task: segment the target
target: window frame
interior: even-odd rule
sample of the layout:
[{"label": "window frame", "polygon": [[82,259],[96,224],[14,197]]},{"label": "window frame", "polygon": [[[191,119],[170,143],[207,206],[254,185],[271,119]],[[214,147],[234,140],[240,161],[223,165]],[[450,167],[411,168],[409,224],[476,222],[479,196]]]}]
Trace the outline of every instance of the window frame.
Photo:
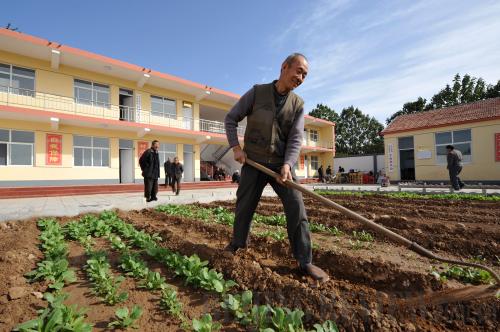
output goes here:
[{"label": "window frame", "polygon": [[317,143],[319,140],[319,131],[315,129],[309,129],[309,138],[311,142],[313,142]]},{"label": "window frame", "polygon": [[[173,157],[176,157],[177,155],[177,143],[165,142],[160,142],[160,146],[158,150],[160,165],[162,167],[167,158],[168,157],[172,157],[172,152],[173,153]],[[165,146],[166,145],[172,145],[175,147],[175,151],[171,151],[163,149]],[[171,160],[171,162],[173,162],[173,158]]]},{"label": "window frame", "polygon": [[[460,150],[462,152],[463,160],[462,162],[465,164],[469,164],[473,162],[472,137],[472,131],[470,128],[462,129],[446,131],[436,132],[434,134],[434,141],[435,155],[436,165],[447,165],[446,154],[444,159],[439,157],[444,155],[438,155],[438,146],[442,146],[462,144],[469,144],[470,148],[470,155],[466,155]],[[459,132],[462,131],[470,131],[470,141],[455,141],[455,132]],[[451,142],[441,143],[437,144],[437,134],[444,134],[449,132],[451,135]],[[468,157],[466,161],[466,156]]]},{"label": "window frame", "polygon": [[[8,129],[0,128],[0,129],[10,132],[9,133],[8,141],[4,141],[0,140],[0,144],[6,144],[7,147],[6,152],[6,165],[0,164],[0,167],[35,167],[35,148],[34,150],[35,144],[35,132],[27,130]],[[12,151],[11,144],[22,145],[27,145],[31,146],[30,164],[21,164],[23,165],[12,164],[12,160],[11,155]],[[33,133],[33,142],[30,143],[26,142],[12,142],[12,132],[14,131],[28,132]]]},{"label": "window frame", "polygon": [[[312,170],[317,171],[319,168],[319,158],[320,157],[316,156],[311,155],[310,158],[310,165]],[[313,167],[313,163],[316,164],[316,168]]]},{"label": "window frame", "polygon": [[[157,116],[169,119],[177,119],[177,101],[174,99],[166,97],[155,95],[151,95],[151,115],[153,116]],[[153,111],[153,100],[156,99],[161,99],[162,110],[160,114],[155,111]],[[165,102],[168,101],[173,101],[174,103],[174,113],[172,114],[168,113],[167,114],[165,109],[166,103]]]},{"label": "window frame", "polygon": [[[73,99],[76,104],[111,109],[111,90],[110,85],[93,81],[89,81],[84,79],[76,78],[78,77],[73,77]],[[98,101],[96,97],[98,93],[103,93],[99,89],[95,89],[94,86],[101,87],[106,87],[108,90],[108,101],[105,103]],[[91,99],[89,100],[77,97],[76,89],[82,89],[90,91]],[[87,84],[91,85],[90,89],[86,87],[75,86],[77,81]],[[91,103],[85,103],[80,101],[88,101]]]},{"label": "window frame", "polygon": [[[36,69],[34,69],[22,66],[11,64],[13,63],[6,63],[0,62],[0,64],[4,65],[9,67],[9,82],[7,87],[7,91],[2,91],[5,92],[23,96],[36,98]],[[18,88],[14,88],[12,85],[13,80],[13,76],[21,77],[27,79],[33,79],[33,89]],[[25,70],[33,72],[33,78],[26,75],[20,74],[14,74],[13,69],[14,67]],[[19,89],[20,90],[24,91],[29,93],[19,93]],[[18,90],[18,93],[14,92],[14,90]],[[0,91],[2,92],[1,88]],[[0,86],[1,87],[5,86]]]},{"label": "window frame", "polygon": [[[73,167],[90,167],[109,168],[111,163],[110,152],[110,138],[108,137],[93,136],[77,135],[73,134]],[[79,165],[75,165],[75,148],[84,149],[90,149],[91,161],[91,165]],[[91,139],[90,146],[75,145],[75,137],[83,137]],[[104,147],[94,146],[94,138],[100,138],[107,139],[108,147]],[[101,165],[94,165],[94,150],[99,150],[101,155]],[[108,159],[107,157],[108,165],[103,166],[102,163],[103,150],[107,150]],[[82,156],[82,164],[83,164],[84,159]]]}]

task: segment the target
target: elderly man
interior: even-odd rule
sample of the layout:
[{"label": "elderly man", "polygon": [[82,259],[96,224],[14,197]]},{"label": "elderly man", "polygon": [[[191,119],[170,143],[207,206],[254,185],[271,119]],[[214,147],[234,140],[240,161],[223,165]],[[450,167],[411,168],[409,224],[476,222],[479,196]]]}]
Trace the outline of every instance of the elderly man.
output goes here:
[{"label": "elderly man", "polygon": [[[282,65],[279,79],[268,84],[256,85],[243,95],[227,115],[225,119],[225,127],[229,144],[232,148],[235,160],[243,164],[240,182],[237,192],[237,198],[233,238],[226,250],[235,253],[241,248],[245,248],[247,244],[252,218],[265,186],[269,183],[282,201],[286,215],[288,236],[294,256],[303,272],[320,281],[325,281],[330,278],[322,269],[312,264],[312,253],[309,227],[301,193],[293,189],[283,186],[283,181],[294,180],[293,167],[298,158],[303,138],[304,120],[303,100],[292,91],[304,81],[308,72],[308,62],[304,55],[295,53],[286,58]],[[262,164],[280,174],[278,178],[271,177],[244,163],[247,157]],[[246,117],[247,125],[244,138],[244,150],[239,144],[236,125]]]},{"label": "elderly man", "polygon": [[450,181],[453,188],[458,191],[458,190],[462,189],[465,185],[458,176],[462,170],[463,165],[462,160],[463,159],[461,151],[455,149],[453,145],[446,145],[447,153],[447,168],[449,172]]}]

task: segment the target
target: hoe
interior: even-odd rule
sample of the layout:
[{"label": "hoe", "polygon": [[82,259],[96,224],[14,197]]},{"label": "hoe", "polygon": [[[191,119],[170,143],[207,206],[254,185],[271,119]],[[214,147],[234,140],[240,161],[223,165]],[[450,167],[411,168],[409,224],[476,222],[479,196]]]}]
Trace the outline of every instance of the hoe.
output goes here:
[{"label": "hoe", "polygon": [[[365,226],[378,233],[387,237],[393,241],[404,246],[422,256],[431,259],[451,264],[473,267],[485,270],[491,274],[495,280],[495,284],[487,286],[470,286],[458,289],[448,290],[434,293],[430,295],[404,301],[408,305],[415,305],[420,304],[431,305],[478,299],[491,296],[500,296],[500,278],[498,274],[490,268],[484,265],[439,257],[430,251],[400,235],[348,209],[320,195],[319,195],[292,181],[286,180],[284,185],[297,190],[309,196],[355,220],[360,222]],[[266,167],[247,158],[246,163],[268,175],[274,178],[281,176]]]}]

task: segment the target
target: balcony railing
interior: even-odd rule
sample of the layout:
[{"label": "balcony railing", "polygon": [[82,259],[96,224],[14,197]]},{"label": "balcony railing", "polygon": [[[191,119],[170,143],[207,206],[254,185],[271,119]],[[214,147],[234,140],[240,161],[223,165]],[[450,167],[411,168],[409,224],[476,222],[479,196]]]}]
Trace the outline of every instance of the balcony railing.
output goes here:
[{"label": "balcony railing", "polygon": [[[208,132],[215,133],[225,134],[225,127],[223,122],[214,121],[210,120],[200,119],[199,122],[199,130],[202,131]],[[245,131],[245,127],[241,126],[237,126],[237,131],[238,135],[243,136]]]},{"label": "balcony railing", "polygon": [[[193,118],[166,114],[156,114],[150,111],[122,105],[112,105],[112,104],[51,94],[25,89],[3,86],[0,85],[0,105],[20,106],[25,108],[42,109],[48,111],[52,111],[69,114],[74,114],[100,118],[156,125],[190,130],[212,132],[225,134],[224,124],[222,122],[200,119],[198,121]],[[238,134],[242,135],[244,132],[244,128],[238,128]]]},{"label": "balcony railing", "polygon": [[303,146],[308,147],[316,148],[329,149],[334,149],[334,142],[332,141],[319,140],[315,141],[307,138],[304,138],[303,141]]}]

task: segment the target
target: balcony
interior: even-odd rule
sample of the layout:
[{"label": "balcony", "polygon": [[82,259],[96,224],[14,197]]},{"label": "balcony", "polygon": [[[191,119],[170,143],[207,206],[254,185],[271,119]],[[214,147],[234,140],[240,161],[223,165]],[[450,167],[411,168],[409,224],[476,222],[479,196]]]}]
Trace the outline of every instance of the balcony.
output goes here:
[{"label": "balcony", "polygon": [[[26,89],[16,88],[5,86],[0,86],[0,105],[14,106],[47,111],[106,119],[162,126],[210,133],[225,134],[224,122],[178,116],[174,116],[156,115],[149,110],[144,110],[122,105],[115,105],[87,100],[51,94]],[[238,135],[244,135],[245,127],[238,127]]]},{"label": "balcony", "polygon": [[304,138],[303,140],[303,144],[302,148],[305,150],[309,150],[321,152],[327,150],[333,150],[334,148],[334,141],[318,140],[316,141],[309,138]]}]

